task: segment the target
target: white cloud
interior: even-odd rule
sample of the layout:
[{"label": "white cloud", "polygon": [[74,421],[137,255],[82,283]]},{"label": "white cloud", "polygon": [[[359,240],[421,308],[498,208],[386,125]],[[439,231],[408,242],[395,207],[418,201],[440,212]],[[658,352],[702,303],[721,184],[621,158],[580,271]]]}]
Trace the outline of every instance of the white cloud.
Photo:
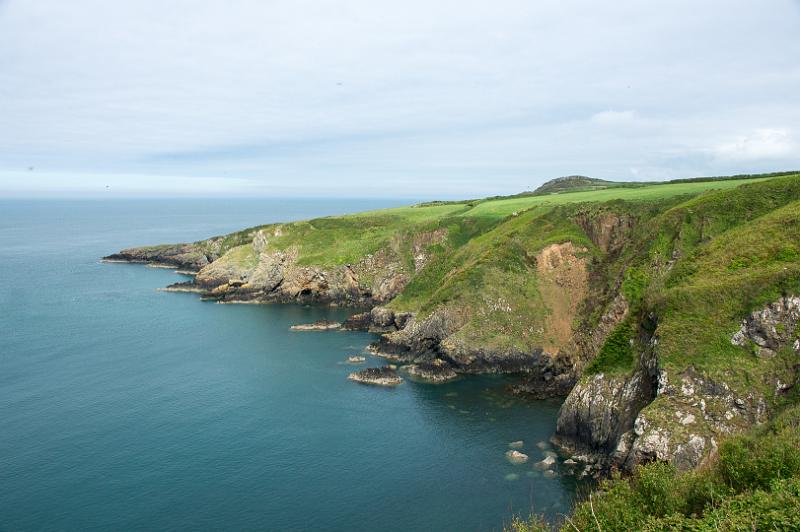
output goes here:
[{"label": "white cloud", "polygon": [[608,126],[629,125],[634,123],[637,119],[637,115],[635,111],[631,110],[619,111],[611,110],[607,110],[592,115],[591,122],[601,125]]},{"label": "white cloud", "polygon": [[[231,190],[265,194],[292,186],[300,193],[334,184],[344,193],[413,191],[475,195],[520,191],[551,177],[576,173],[619,179],[630,178],[631,166],[651,175],[759,171],[770,162],[800,168],[800,152],[787,153],[782,159],[697,154],[697,146],[713,146],[732,131],[753,131],[765,124],[800,124],[800,39],[795,38],[800,16],[796,3],[788,0],[677,0],[657,5],[630,0],[602,4],[591,0],[498,0],[494,2],[337,0],[211,1],[0,0],[0,192],[27,186],[9,177],[29,166],[78,181],[114,174],[136,191],[185,177],[193,193]],[[763,145],[781,140],[755,139],[743,153],[769,152]]]},{"label": "white cloud", "polygon": [[785,128],[759,128],[748,134],[739,136],[732,140],[718,144],[711,149],[712,153],[717,159],[735,161],[755,161],[769,159],[785,159],[792,156],[797,156],[800,152],[800,147],[794,138],[793,132]]}]

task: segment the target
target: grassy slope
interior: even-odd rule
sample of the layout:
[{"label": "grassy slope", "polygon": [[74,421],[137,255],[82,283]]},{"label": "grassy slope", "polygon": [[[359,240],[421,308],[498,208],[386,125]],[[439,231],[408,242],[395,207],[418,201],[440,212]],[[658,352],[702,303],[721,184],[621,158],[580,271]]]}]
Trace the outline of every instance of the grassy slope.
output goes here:
[{"label": "grassy slope", "polygon": [[[718,460],[699,471],[680,473],[667,464],[653,463],[640,468],[632,478],[607,481],[592,496],[579,503],[561,528],[562,531],[604,531],[608,532],[633,530],[658,531],[676,530],[697,531],[742,530],[797,530],[800,522],[800,408],[795,397],[795,405],[789,407],[767,426],[756,429],[749,434],[732,438],[721,445]],[[534,517],[528,520],[515,519],[506,530],[513,532],[543,532],[551,529],[542,521]]]},{"label": "grassy slope", "polygon": [[[734,189],[707,193],[674,206],[644,224],[633,238],[637,241],[615,267],[625,270],[623,290],[634,306],[656,311],[659,317],[660,355],[665,367],[681,370],[692,364],[698,370],[724,372],[726,377],[740,382],[755,363],[743,349],[730,345],[730,338],[742,317],[752,310],[778,298],[781,290],[798,289],[800,274],[800,177],[790,176],[753,183]],[[588,370],[592,373],[603,372],[617,373],[630,371],[633,363],[633,353],[624,339],[616,338],[618,346],[608,345]],[[629,338],[634,330],[627,323],[620,328],[627,328]]]},{"label": "grassy slope", "polygon": [[[295,245],[299,250],[301,264],[314,264],[322,266],[332,266],[356,262],[367,254],[372,254],[408,234],[447,226],[457,239],[473,235],[482,228],[487,228],[509,216],[536,207],[545,207],[584,202],[599,202],[617,199],[634,200],[662,200],[685,195],[695,195],[708,190],[732,188],[755,179],[715,181],[652,185],[636,188],[614,188],[590,192],[579,192],[540,196],[530,196],[484,201],[450,202],[379,210],[343,216],[335,216],[282,224],[282,236],[269,239],[272,249],[286,249]],[[276,224],[247,229],[222,237],[220,255],[238,246],[248,246],[256,229],[272,229]],[[251,251],[240,251],[228,260],[239,258],[249,262]],[[408,255],[409,249],[403,249],[402,243],[395,242],[398,251]],[[204,240],[200,247],[209,247]]]}]

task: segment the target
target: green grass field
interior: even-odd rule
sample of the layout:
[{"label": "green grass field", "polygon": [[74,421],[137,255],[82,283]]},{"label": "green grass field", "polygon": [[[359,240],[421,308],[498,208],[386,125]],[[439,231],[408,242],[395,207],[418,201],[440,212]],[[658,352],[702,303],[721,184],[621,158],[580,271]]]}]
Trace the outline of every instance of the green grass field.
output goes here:
[{"label": "green grass field", "polygon": [[[397,240],[397,251],[403,253],[401,239],[406,234],[446,227],[452,243],[458,246],[460,240],[464,241],[513,215],[539,207],[544,212],[555,206],[579,203],[598,203],[612,200],[649,201],[688,198],[712,190],[732,189],[741,185],[771,179],[764,176],[743,179],[702,181],[648,185],[634,188],[616,187],[591,191],[569,192],[538,196],[528,196],[419,205],[370,211],[341,216],[333,216],[283,224],[283,235],[269,240],[273,249],[299,248],[300,263],[327,266],[352,263],[389,245],[391,241]],[[226,236],[223,243],[223,253],[237,246],[249,246],[253,228]],[[241,251],[230,259],[249,257],[248,253]]]}]

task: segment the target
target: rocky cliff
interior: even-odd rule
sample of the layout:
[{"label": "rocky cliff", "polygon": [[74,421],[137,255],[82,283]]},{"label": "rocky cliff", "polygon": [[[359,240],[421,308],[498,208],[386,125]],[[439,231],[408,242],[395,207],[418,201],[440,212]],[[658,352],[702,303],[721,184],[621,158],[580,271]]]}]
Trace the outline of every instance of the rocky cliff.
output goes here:
[{"label": "rocky cliff", "polygon": [[465,373],[518,373],[523,376],[515,391],[539,397],[564,396],[555,439],[564,451],[585,464],[582,474],[593,474],[657,459],[688,469],[704,462],[724,437],[765,419],[793,393],[796,377],[798,299],[800,292],[800,176],[789,176],[698,195],[661,197],[656,201],[610,201],[605,203],[537,204],[525,210],[515,210],[519,200],[430,204],[405,209],[263,226],[194,243],[127,249],[110,256],[106,260],[161,264],[195,272],[194,280],[168,289],[199,291],[204,298],[224,303],[308,302],[371,308],[348,319],[340,328],[368,330],[381,336],[370,348],[374,354],[409,366],[409,374],[437,383]]}]

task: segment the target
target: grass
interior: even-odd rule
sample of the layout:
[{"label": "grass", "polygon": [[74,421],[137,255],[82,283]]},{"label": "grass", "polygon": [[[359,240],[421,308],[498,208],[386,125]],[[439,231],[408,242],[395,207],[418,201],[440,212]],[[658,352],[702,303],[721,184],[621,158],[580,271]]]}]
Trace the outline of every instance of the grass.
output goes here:
[{"label": "grass", "polygon": [[767,178],[752,178],[748,179],[723,181],[708,181],[651,185],[633,188],[619,187],[614,187],[598,190],[585,191],[538,196],[528,196],[482,202],[461,214],[465,216],[484,216],[503,217],[538,206],[590,202],[602,202],[614,200],[639,201],[648,201],[665,199],[680,196],[696,195],[711,190],[727,190],[743,184],[761,181]]},{"label": "grass", "polygon": [[304,221],[255,227],[196,243],[208,255],[222,255],[230,250],[250,243],[256,231],[263,228],[269,232],[278,225],[282,226],[282,236],[270,238],[270,248],[283,251],[293,246],[299,250],[299,263],[305,265],[332,266],[355,263],[365,257],[388,247],[406,263],[410,263],[408,239],[413,234],[442,227],[448,228],[451,249],[455,249],[482,230],[486,230],[512,216],[534,208],[547,209],[560,205],[590,202],[594,203],[620,199],[630,201],[661,200],[696,194],[713,189],[728,189],[742,184],[762,180],[757,177],[739,180],[693,182],[642,186],[635,188],[618,187],[594,191],[457,202],[434,202],[429,204],[370,211],[343,216],[334,216]]},{"label": "grass", "polygon": [[[696,471],[680,473],[666,463],[654,463],[640,467],[631,478],[606,481],[589,497],[578,503],[561,527],[561,531],[616,531],[639,530],[650,531],[685,530],[690,531],[747,530],[796,530],[800,519],[800,406],[792,405],[767,426],[754,430],[747,434],[731,438],[721,444],[717,460]],[[506,530],[510,532],[530,532],[550,530],[540,517],[534,516],[527,520],[516,518]]]}]

